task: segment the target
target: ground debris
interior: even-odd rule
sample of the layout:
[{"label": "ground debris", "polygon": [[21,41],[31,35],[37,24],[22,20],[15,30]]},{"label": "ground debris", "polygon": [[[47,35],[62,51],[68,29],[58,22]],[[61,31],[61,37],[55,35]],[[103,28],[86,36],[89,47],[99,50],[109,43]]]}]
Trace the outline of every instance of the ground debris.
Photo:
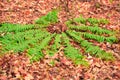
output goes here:
[{"label": "ground debris", "polygon": [[[118,60],[117,60],[113,62],[106,62],[96,58],[94,58],[88,54],[87,58],[86,58],[90,64],[91,65],[87,68],[82,66],[77,66],[72,63],[73,62],[65,58],[60,50],[59,55],[56,55],[52,58],[53,59],[55,63],[54,65],[50,65],[49,62],[51,61],[51,58],[48,56],[44,59],[38,62],[33,63],[31,64],[28,58],[25,53],[21,54],[8,54],[0,58],[0,80],[119,80],[120,78],[120,61]],[[118,0],[74,0],[74,2],[71,0],[68,5],[69,10],[69,14],[63,10],[60,11],[59,16],[58,16],[61,23],[59,24],[55,25],[51,25],[48,30],[49,32],[54,33],[54,32],[58,33],[63,32],[67,30],[65,26],[62,23],[66,21],[68,19],[72,19],[73,17],[77,17],[81,14],[86,18],[90,17],[95,18],[105,18],[111,21],[108,25],[102,26],[101,27],[120,32],[120,5],[120,1]],[[37,19],[39,17],[45,15],[49,11],[59,6],[59,0],[0,0],[0,23],[6,22],[19,23],[27,24],[28,23],[34,23],[33,21]],[[112,50],[112,52],[115,52],[115,55],[120,55],[120,43],[112,44],[103,43],[99,44],[98,43],[93,41],[95,44],[100,46],[106,50]],[[70,42],[77,48],[81,47],[79,46],[74,42]],[[84,49],[80,51],[84,53]],[[54,26],[59,26],[57,27],[52,27]],[[117,36],[119,37],[119,33]]]}]

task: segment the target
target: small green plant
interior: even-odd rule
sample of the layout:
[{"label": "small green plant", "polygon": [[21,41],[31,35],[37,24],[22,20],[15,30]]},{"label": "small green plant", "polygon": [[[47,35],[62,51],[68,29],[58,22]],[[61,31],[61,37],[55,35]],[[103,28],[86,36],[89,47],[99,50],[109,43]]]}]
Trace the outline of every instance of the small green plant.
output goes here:
[{"label": "small green plant", "polygon": [[53,59],[52,62],[51,60],[49,64],[52,66],[54,66],[55,65],[55,61]]},{"label": "small green plant", "polygon": [[[90,55],[98,57],[102,59],[109,60],[113,60],[114,58],[112,54],[101,49],[99,48],[101,47],[96,46],[91,42],[88,41],[91,39],[100,42],[108,42],[112,44],[113,43],[117,41],[117,38],[114,36],[115,32],[99,27],[99,24],[108,24],[109,22],[109,21],[105,19],[87,18],[87,19],[81,16],[77,18],[75,18],[71,20],[66,21],[65,24],[67,27],[67,29],[65,30],[59,30],[62,32],[58,33],[56,32],[52,33],[48,31],[49,27],[50,26],[54,27],[59,26],[53,29],[60,29],[61,25],[60,26],[53,24],[57,24],[59,23],[57,15],[58,11],[55,10],[48,13],[48,14],[42,17],[35,21],[36,24],[20,24],[2,23],[0,26],[0,43],[2,46],[2,48],[0,48],[1,53],[3,53],[9,51],[20,52],[27,51],[27,54],[30,58],[31,62],[36,61],[43,58],[44,56],[43,50],[45,50],[48,54],[53,55],[58,52],[58,50],[62,47],[64,47],[63,52],[64,50],[64,55],[69,59],[73,61],[76,65],[82,64],[87,66],[88,64],[86,60],[84,59],[87,58],[83,55],[86,53],[89,53]],[[71,41],[77,42],[79,46],[83,48],[85,52],[84,53],[84,54],[80,52],[81,49],[74,47],[71,43]],[[88,27],[86,24],[88,21],[90,24]],[[51,62],[52,66],[54,63],[55,62]]]}]

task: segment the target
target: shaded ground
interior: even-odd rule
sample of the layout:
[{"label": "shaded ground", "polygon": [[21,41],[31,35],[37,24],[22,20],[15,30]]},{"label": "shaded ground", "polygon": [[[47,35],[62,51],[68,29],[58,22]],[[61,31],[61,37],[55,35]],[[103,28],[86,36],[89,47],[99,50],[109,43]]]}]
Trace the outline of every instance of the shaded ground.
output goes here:
[{"label": "shaded ground", "polygon": [[[25,51],[22,55],[21,53],[17,54],[8,54],[0,58],[0,80],[119,80],[120,78],[120,41],[117,43],[112,45],[105,43],[107,44],[97,44],[99,45],[104,49],[113,53],[117,60],[113,62],[108,62],[97,59],[89,55],[88,56],[87,60],[88,60],[90,64],[90,68],[86,68],[82,66],[75,66],[71,61],[66,59],[63,55],[62,49],[59,50],[58,54],[57,54],[53,57],[50,58],[47,54],[44,59],[39,62],[38,62],[31,64],[25,53]],[[54,8],[55,8],[61,4],[63,9],[65,5],[61,3],[57,3],[60,1],[58,0],[9,0],[0,0],[0,23],[4,22],[21,23],[27,24],[28,23],[34,23],[33,21],[37,19],[40,16],[44,15],[49,11]],[[104,27],[108,29],[112,29],[118,31],[119,34],[120,30],[120,1],[116,0],[112,2],[108,2],[108,0],[101,0],[101,2],[90,0],[81,0],[77,0],[74,2],[70,2],[68,6],[69,6],[69,10],[70,14],[69,14],[63,10],[60,12],[59,17],[60,21],[63,22],[67,20],[67,18],[76,17],[77,17],[81,14],[85,17],[105,18],[109,19],[110,20],[110,24],[101,27]],[[120,39],[120,37],[118,34],[118,38]],[[66,16],[69,15],[69,17]]]}]

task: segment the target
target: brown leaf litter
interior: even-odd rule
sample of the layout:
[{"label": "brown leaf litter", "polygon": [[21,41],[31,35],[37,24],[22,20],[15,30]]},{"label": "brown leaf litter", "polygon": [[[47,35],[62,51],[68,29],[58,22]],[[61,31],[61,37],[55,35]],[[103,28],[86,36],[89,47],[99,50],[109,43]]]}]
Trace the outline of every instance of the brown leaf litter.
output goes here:
[{"label": "brown leaf litter", "polygon": [[[73,64],[70,60],[65,57],[61,49],[57,54],[54,55],[54,57],[49,57],[47,54],[44,59],[40,60],[39,62],[35,62],[31,64],[29,59],[26,55],[26,53],[18,54],[7,54],[0,58],[0,80],[119,80],[120,78],[120,61],[118,60],[117,60],[113,62],[107,62],[93,57],[89,55],[87,55],[87,59],[90,64],[90,67],[86,68],[82,66],[77,66]],[[110,0],[112,2],[109,2],[109,0],[72,0],[71,1],[67,0],[69,1],[68,6],[69,11],[67,12],[63,9],[60,11],[59,16],[58,16],[61,23],[60,24],[52,25],[49,27],[48,31],[52,33],[55,32],[59,33],[66,30],[66,27],[60,27],[65,25],[61,24],[62,23],[68,19],[71,18],[77,17],[81,14],[85,17],[106,18],[111,21],[110,22],[109,24],[104,26],[104,28],[115,30],[119,32],[120,28],[120,24],[119,26],[120,20],[120,7],[119,0]],[[25,24],[30,23],[34,23],[34,19],[35,20],[39,17],[46,14],[49,11],[59,6],[63,8],[65,8],[65,5],[59,5],[59,0],[0,0],[0,23],[4,22],[21,23]],[[105,50],[109,50],[113,51],[116,55],[120,55],[120,41],[118,41],[118,43],[111,45],[107,43],[103,43],[99,44],[99,46],[104,47]],[[74,42],[73,43],[74,46],[79,47]],[[58,26],[56,27],[51,27],[53,26]],[[119,33],[117,36],[118,36],[119,39]]]}]

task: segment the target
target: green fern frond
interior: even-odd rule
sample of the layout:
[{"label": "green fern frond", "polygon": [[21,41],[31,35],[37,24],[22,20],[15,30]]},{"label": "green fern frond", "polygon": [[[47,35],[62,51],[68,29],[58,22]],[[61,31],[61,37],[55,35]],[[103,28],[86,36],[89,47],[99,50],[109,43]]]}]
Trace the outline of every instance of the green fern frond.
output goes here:
[{"label": "green fern frond", "polygon": [[68,27],[72,30],[76,30],[87,31],[88,29],[89,28],[85,26],[81,26],[69,25]]},{"label": "green fern frond", "polygon": [[70,42],[69,39],[68,39],[66,34],[64,33],[62,33],[62,42],[64,42],[64,46],[70,46]]},{"label": "green fern frond", "polygon": [[71,20],[66,21],[65,23],[67,27],[71,26],[71,25],[73,21]]},{"label": "green fern frond", "polygon": [[91,39],[93,39],[99,42],[104,42],[105,41],[105,37],[103,36],[93,34],[87,33],[83,33],[84,38]]},{"label": "green fern frond", "polygon": [[86,20],[92,24],[96,24],[99,23],[99,20],[95,18],[89,18]]},{"label": "green fern frond", "polygon": [[77,18],[72,19],[74,20],[72,21],[75,22],[85,24],[86,23],[86,19],[81,16]]},{"label": "green fern frond", "polygon": [[37,20],[36,19],[36,24],[40,24],[39,25],[41,28],[46,27],[50,24],[50,22],[45,20],[47,18],[44,16],[42,17]]},{"label": "green fern frond", "polygon": [[82,36],[82,35],[77,36],[75,35],[75,31],[68,31],[70,30],[66,31],[67,34],[74,39],[81,42],[83,41]]},{"label": "green fern frond", "polygon": [[54,39],[54,43],[51,45],[49,50],[47,50],[48,52],[47,53],[51,55],[52,55],[57,52],[61,45],[61,35],[59,34],[57,34]]},{"label": "green fern frond", "polygon": [[64,54],[69,58],[73,60],[73,61],[78,60],[82,60],[83,58],[82,54],[81,56],[79,51],[80,50],[78,50],[71,46],[67,46],[64,50]]},{"label": "green fern frond", "polygon": [[106,41],[112,43],[116,42],[117,40],[118,39],[114,36],[109,36],[111,37],[106,37]]},{"label": "green fern frond", "polygon": [[70,59],[77,65],[82,64],[80,65],[88,66],[88,62],[84,60],[84,56],[81,54],[79,50],[73,47],[70,43],[69,39],[65,33],[62,33],[62,37],[63,41],[66,46],[64,50],[64,53],[66,57]]},{"label": "green fern frond", "polygon": [[53,35],[49,35],[44,39],[42,41],[39,46],[38,44],[36,47],[41,50],[46,46],[48,45],[51,40],[55,35],[54,33]]},{"label": "green fern frond", "polygon": [[28,51],[28,55],[30,58],[31,62],[40,60],[40,59],[44,57],[44,53],[43,55],[42,51],[38,50],[40,49],[34,48],[29,48]]},{"label": "green fern frond", "polygon": [[[25,37],[26,35],[23,36],[23,37],[22,36],[15,36],[14,34],[13,39],[12,36],[10,38],[7,39],[5,38],[3,40],[1,40],[1,42],[4,45],[3,47],[5,47],[5,49],[6,51],[13,50],[14,52],[21,52],[21,51],[24,51],[26,49],[30,48],[31,45],[35,45],[40,40],[49,34],[43,34],[41,33],[41,34],[40,33],[37,33],[34,37],[29,38],[29,39],[27,38],[29,36]],[[37,36],[37,35],[41,35],[41,36]],[[14,36],[15,36],[15,37]]]},{"label": "green fern frond", "polygon": [[105,34],[103,33],[108,34],[110,34],[111,35],[115,33],[109,30],[103,29],[99,27],[94,27],[88,26],[88,30],[89,30],[94,33],[99,34]]},{"label": "green fern frond", "polygon": [[112,43],[117,41],[117,38],[114,36],[106,37],[93,34],[87,33],[83,33],[84,38],[93,39],[98,41],[99,42],[104,42],[104,41]]},{"label": "green fern frond", "polygon": [[37,61],[45,55],[42,53],[42,49],[44,49],[49,43],[51,39],[55,34],[51,35],[49,35],[39,43],[37,44],[40,44],[35,46],[35,47],[28,49],[28,56],[30,57],[31,61]]},{"label": "green fern frond", "polygon": [[[114,59],[113,55],[109,54],[109,56],[104,56],[105,55],[109,53],[107,53],[99,48],[100,47],[95,46],[94,47],[92,43],[87,41],[88,40],[84,40],[82,37],[80,40],[80,36],[76,35],[75,32],[70,31],[72,32],[67,31],[67,32],[73,39],[79,43],[80,43],[81,46],[84,47],[86,52],[88,53],[88,51],[91,55],[95,55],[100,58],[104,59],[108,59],[113,60]],[[103,56],[99,56],[102,54]],[[103,54],[103,53],[104,53],[105,54]]]},{"label": "green fern frond", "polygon": [[[34,25],[30,24],[26,25],[22,24],[15,24],[7,23],[3,23],[2,25],[1,23],[0,32],[0,33],[5,32],[18,32],[28,30],[34,28]],[[14,28],[13,29],[13,27],[14,27]]]},{"label": "green fern frond", "polygon": [[57,18],[58,11],[56,10],[52,10],[54,11],[49,12],[46,16],[45,20],[51,22],[51,23],[55,23],[58,22],[58,16]]},{"label": "green fern frond", "polygon": [[68,27],[71,29],[85,31],[91,31],[92,33],[99,34],[107,34],[111,35],[115,33],[109,30],[103,29],[99,27],[86,26],[84,25],[82,26],[70,25],[70,23]]},{"label": "green fern frond", "polygon": [[[1,42],[4,46],[5,44],[4,48],[7,50],[12,50],[16,52],[23,51],[25,49],[26,49],[31,45],[36,43],[41,39],[42,39],[50,33],[45,32],[47,33],[43,32],[45,31],[41,32],[36,30],[32,30],[25,32],[21,32],[20,34],[20,32],[13,35],[12,33],[8,33],[8,34],[2,37]],[[17,47],[21,47],[22,48],[17,48]]]},{"label": "green fern frond", "polygon": [[86,20],[92,24],[108,24],[110,22],[106,19],[99,19],[93,18],[89,18]]},{"label": "green fern frond", "polygon": [[60,47],[61,39],[61,35],[59,34],[58,33],[55,37],[54,43],[51,47],[51,48],[56,50],[56,49]]},{"label": "green fern frond", "polygon": [[35,23],[40,25],[40,27],[46,27],[51,24],[54,23],[58,22],[58,16],[57,18],[58,11],[56,10],[54,10],[48,13],[48,14],[44,16],[39,18],[39,19],[35,21]]},{"label": "green fern frond", "polygon": [[65,48],[64,51],[66,52],[64,52],[66,56],[74,60],[78,59],[78,57],[80,61],[83,57],[84,56],[77,54],[80,52],[78,50],[71,46],[69,46]]},{"label": "green fern frond", "polygon": [[83,16],[79,16],[81,17],[75,18],[74,17],[73,22],[81,23],[82,24],[86,24],[87,20],[91,25],[96,25],[99,26],[96,24],[108,24],[110,22],[106,19],[101,18],[103,19],[90,18],[84,18]]}]

